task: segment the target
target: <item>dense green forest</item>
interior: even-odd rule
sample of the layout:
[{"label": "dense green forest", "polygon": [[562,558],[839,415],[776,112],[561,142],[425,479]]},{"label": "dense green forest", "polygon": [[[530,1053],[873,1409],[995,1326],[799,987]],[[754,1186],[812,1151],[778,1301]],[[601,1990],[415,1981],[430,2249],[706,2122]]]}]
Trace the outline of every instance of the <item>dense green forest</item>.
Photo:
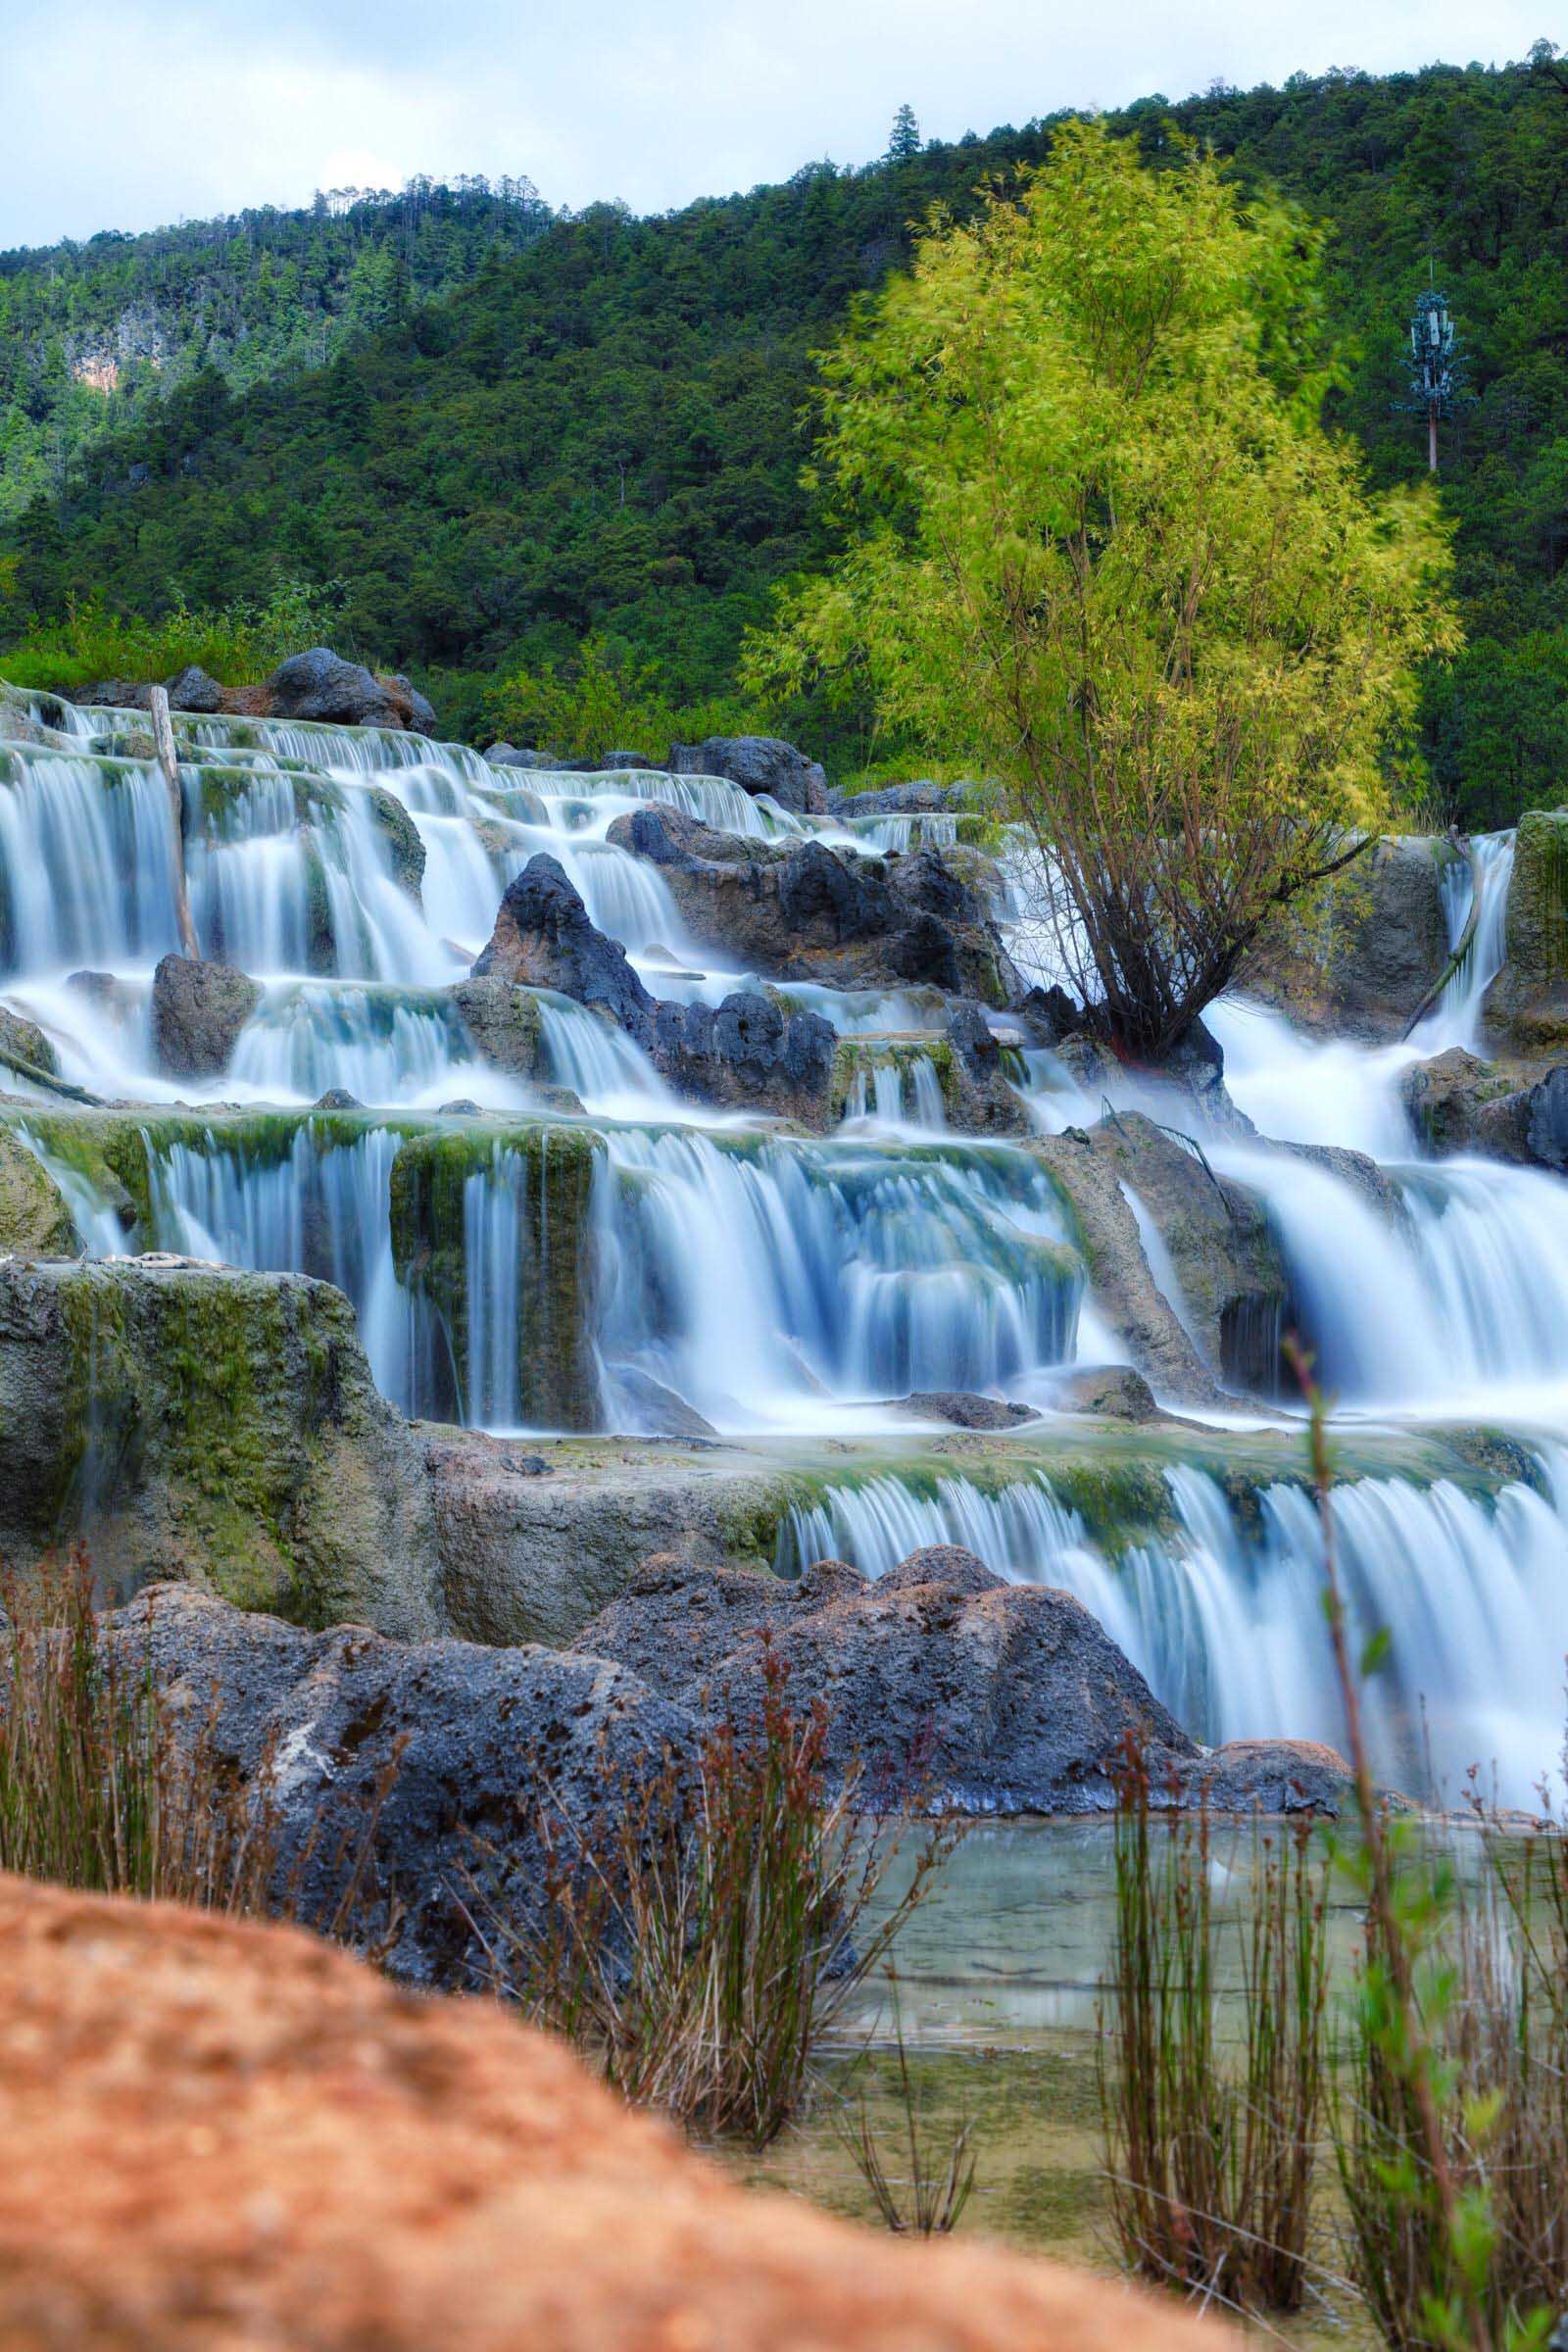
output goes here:
[{"label": "dense green forest", "polygon": [[[809,442],[810,355],[908,250],[911,230],[937,203],[963,214],[978,188],[1045,156],[1053,126],[1041,122],[920,148],[904,123],[893,154],[871,168],[807,165],[789,182],[642,220],[610,203],[550,220],[524,203],[521,253],[482,227],[429,301],[414,269],[378,324],[341,300],[367,249],[334,278],[334,356],[302,375],[293,357],[238,372],[216,346],[180,382],[90,436],[0,528],[0,637],[95,591],[128,611],[268,599],[283,579],[328,591],[344,641],[421,679],[454,728],[479,724],[482,683],[505,667],[571,662],[588,636],[646,672],[677,706],[728,692],[743,631],[765,614],[773,585],[828,552],[829,527],[801,477]],[[1457,576],[1469,649],[1428,682],[1425,732],[1432,776],[1446,807],[1481,823],[1559,793],[1568,700],[1568,69],[1544,43],[1519,67],[1294,77],[1284,88],[1144,101],[1111,120],[1156,163],[1176,128],[1212,146],[1250,186],[1274,185],[1326,224],[1327,324],[1349,348],[1333,414],[1363,442],[1376,482],[1420,478],[1426,463],[1425,423],[1403,411],[1406,319],[1432,270],[1458,317],[1469,395],[1444,428],[1442,491],[1456,523]],[[7,300],[33,301],[51,257],[9,257],[0,270]],[[848,719],[816,713],[815,741],[847,761],[864,750]],[[13,310],[0,342],[11,369],[35,346]],[[306,242],[340,221],[282,215]]]},{"label": "dense green forest", "polygon": [[95,443],[135,430],[172,391],[206,368],[233,389],[301,375],[406,319],[414,308],[470,281],[489,258],[522,249],[549,223],[551,213],[526,178],[465,178],[452,185],[417,178],[399,192],[342,189],[320,192],[309,210],[261,209],[133,236],[106,230],[83,242],[0,253],[0,515],[14,515],[39,495],[57,496]]}]

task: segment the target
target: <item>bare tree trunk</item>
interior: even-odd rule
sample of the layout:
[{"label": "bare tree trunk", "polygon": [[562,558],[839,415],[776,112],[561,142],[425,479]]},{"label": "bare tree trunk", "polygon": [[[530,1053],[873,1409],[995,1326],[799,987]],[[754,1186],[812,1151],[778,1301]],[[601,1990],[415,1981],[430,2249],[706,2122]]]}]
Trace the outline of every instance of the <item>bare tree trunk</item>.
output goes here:
[{"label": "bare tree trunk", "polygon": [[165,687],[156,684],[150,691],[149,708],[157,753],[172,803],[172,875],[176,914],[182,952],[190,959],[201,961],[201,952],[191,914],[183,845],[183,799],[168,696]]}]

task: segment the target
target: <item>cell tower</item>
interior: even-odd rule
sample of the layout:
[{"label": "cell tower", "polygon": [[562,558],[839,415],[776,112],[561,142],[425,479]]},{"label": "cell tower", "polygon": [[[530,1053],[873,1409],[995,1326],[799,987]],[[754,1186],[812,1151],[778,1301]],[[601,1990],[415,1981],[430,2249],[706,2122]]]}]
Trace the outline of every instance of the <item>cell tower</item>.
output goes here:
[{"label": "cell tower", "polygon": [[1432,286],[1418,297],[1409,325],[1411,401],[1406,405],[1413,414],[1425,414],[1428,423],[1429,470],[1435,473],[1439,466],[1439,418],[1452,416],[1462,395],[1462,364],[1455,328],[1446,296]]}]

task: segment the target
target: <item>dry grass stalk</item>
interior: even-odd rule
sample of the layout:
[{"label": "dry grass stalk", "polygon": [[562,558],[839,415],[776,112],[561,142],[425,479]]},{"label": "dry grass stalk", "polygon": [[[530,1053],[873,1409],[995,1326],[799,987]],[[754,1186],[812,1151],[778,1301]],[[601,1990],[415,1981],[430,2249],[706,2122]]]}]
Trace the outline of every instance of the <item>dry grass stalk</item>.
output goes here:
[{"label": "dry grass stalk", "polygon": [[873,1901],[912,1821],[908,1804],[873,1808],[858,1770],[834,1783],[825,1765],[827,1723],[820,1705],[801,1714],[787,1704],[784,1666],[767,1650],[760,1720],[747,1727],[727,1719],[706,1738],[694,1768],[670,1759],[652,1781],[608,1780],[594,1829],[585,1829],[560,1805],[541,1824],[552,1857],[541,1909],[545,1925],[528,1936],[502,1930],[498,1980],[536,2016],[577,2042],[629,2100],[661,2107],[695,2131],[766,2144],[803,2104],[813,2055],[858,1989],[879,1967],[959,1833],[959,1825],[935,1824],[926,1832],[905,1893],[881,1907]]}]

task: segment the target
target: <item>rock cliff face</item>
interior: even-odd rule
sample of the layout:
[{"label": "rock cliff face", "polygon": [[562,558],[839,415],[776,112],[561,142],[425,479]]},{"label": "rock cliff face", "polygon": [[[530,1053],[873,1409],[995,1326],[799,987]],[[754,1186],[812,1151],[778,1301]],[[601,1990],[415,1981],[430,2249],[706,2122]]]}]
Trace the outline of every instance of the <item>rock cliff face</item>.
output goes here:
[{"label": "rock cliff face", "polygon": [[1504,962],[1489,990],[1484,1009],[1488,1031],[1499,1048],[1528,1057],[1547,1055],[1560,1059],[1568,1051],[1568,808],[1530,811],[1520,817],[1505,910]]},{"label": "rock cliff face", "polygon": [[355,1617],[412,1636],[439,1626],[439,1581],[428,1489],[417,1440],[371,1384],[351,1305],[332,1286],[301,1276],[240,1273],[180,1260],[0,1261],[0,1450],[8,1470],[0,1502],[0,1547],[18,1561],[90,1524],[94,1572],[109,1591],[128,1592],[156,1575],[214,1581],[229,1599],[318,1626]]},{"label": "rock cliff face", "polygon": [[1456,853],[1446,838],[1410,836],[1381,839],[1312,893],[1282,912],[1267,929],[1241,974],[1241,988],[1280,1007],[1298,1027],[1380,1043],[1400,1037],[1442,975],[1447,958],[1447,933],[1441,890],[1442,868]]},{"label": "rock cliff face", "polygon": [[1021,987],[979,894],[931,850],[870,860],[841,856],[816,839],[784,847],[716,831],[682,812],[655,804],[615,819],[609,840],[658,864],[693,939],[776,979],[812,980],[838,986],[929,985],[996,1006],[1010,1003]]},{"label": "rock cliff face", "polygon": [[590,2080],[564,2045],[484,2003],[411,1999],[364,1965],[295,1931],[238,1924],[167,1906],[84,1896],[0,1880],[0,1969],[8,1991],[0,2070],[0,2335],[14,2352],[1217,2352],[1227,2335],[1162,2300],[965,2239],[929,2247],[872,2235],[787,2199],[747,2192]]}]

